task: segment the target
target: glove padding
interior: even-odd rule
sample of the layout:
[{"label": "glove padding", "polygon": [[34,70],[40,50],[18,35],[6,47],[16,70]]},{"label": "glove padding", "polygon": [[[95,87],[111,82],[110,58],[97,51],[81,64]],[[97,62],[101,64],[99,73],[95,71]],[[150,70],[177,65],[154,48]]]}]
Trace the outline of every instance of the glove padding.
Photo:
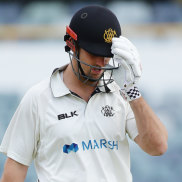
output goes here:
[{"label": "glove padding", "polygon": [[142,72],[141,63],[140,59],[139,54],[135,46],[126,38],[122,36],[118,37],[120,38],[113,38],[112,41],[111,53],[114,54],[113,60],[119,63],[119,68],[115,70],[114,71],[112,76],[116,83],[120,86],[121,90],[120,89],[121,94],[125,100],[130,101],[134,100],[142,96],[135,84],[138,82],[141,76]]},{"label": "glove padding", "polygon": [[122,89],[127,89],[127,91],[129,87],[131,87],[138,82],[141,76],[142,72],[141,63],[140,59],[139,54],[135,46],[126,38],[122,36],[118,37],[120,38],[115,38],[115,36],[112,40],[112,44],[111,51],[114,55],[113,59],[120,64],[120,67],[116,70],[114,70],[113,75],[113,77],[115,81],[120,87]]}]

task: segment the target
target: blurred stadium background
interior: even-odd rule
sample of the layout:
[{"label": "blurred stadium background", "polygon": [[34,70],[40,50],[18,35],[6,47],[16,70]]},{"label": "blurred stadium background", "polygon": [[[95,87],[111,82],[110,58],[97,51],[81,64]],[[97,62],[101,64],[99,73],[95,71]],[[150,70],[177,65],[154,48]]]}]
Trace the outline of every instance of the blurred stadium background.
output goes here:
[{"label": "blurred stadium background", "polygon": [[[134,182],[181,182],[182,176],[182,144],[181,140],[182,136],[182,80],[180,74],[182,66],[182,26],[182,0],[170,0],[162,1],[152,0],[144,1],[140,0],[116,1],[109,0],[97,1],[92,0],[83,1],[65,0],[56,1],[8,0],[0,0],[0,142],[2,139],[5,131],[12,116],[22,97],[31,86],[46,77],[50,76],[53,69],[70,61],[64,50],[64,46],[63,37],[65,33],[65,26],[68,25],[73,14],[80,8],[89,4],[100,4],[105,6],[112,10],[117,16],[120,21],[123,35],[129,38],[135,44],[139,51],[143,62],[143,76],[139,85],[145,98],[167,127],[169,134],[169,149],[163,156],[157,157],[151,157],[143,152],[131,141],[131,167]],[[26,182],[31,182],[36,181],[36,176],[33,163],[27,174]],[[0,177],[2,174],[5,156],[0,153]]]}]

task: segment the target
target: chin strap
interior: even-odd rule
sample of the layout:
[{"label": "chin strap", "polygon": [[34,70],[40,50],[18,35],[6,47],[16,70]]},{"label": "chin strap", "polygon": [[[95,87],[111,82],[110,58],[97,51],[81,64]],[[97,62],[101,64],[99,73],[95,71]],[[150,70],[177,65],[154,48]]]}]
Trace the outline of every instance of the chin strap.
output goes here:
[{"label": "chin strap", "polygon": [[81,75],[86,76],[81,66],[81,64],[78,60],[77,63],[79,71],[80,69]]},{"label": "chin strap", "polygon": [[[82,66],[81,68],[81,64],[78,60],[77,62],[78,68],[79,71],[80,69],[81,75],[86,76],[86,74],[84,72]],[[79,59],[79,51],[78,44],[77,46],[75,41],[75,46],[76,50],[75,48],[76,58]],[[79,75],[80,75],[80,74],[79,73]]]},{"label": "chin strap", "polygon": [[[98,80],[94,80],[94,79],[88,77],[85,73],[82,67],[80,62],[77,60],[78,70],[80,71],[79,75],[83,76],[83,78],[85,78],[89,81],[94,82],[98,82]],[[76,51],[76,58],[79,59],[79,51]],[[90,67],[90,71],[91,73],[91,69]],[[103,75],[102,73],[102,75],[101,78]],[[80,75],[80,73],[81,73],[81,74]]]}]

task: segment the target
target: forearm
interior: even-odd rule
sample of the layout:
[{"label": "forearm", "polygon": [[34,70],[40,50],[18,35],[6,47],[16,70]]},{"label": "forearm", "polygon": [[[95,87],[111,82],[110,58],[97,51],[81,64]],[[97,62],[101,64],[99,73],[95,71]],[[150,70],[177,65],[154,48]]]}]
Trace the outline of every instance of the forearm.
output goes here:
[{"label": "forearm", "polygon": [[152,110],[142,97],[139,98],[130,102],[130,104],[135,116],[138,130],[139,131],[139,135],[136,139],[135,141],[139,144],[142,149],[151,155],[160,155],[164,153],[167,149],[167,141],[168,135],[165,127],[160,120]]}]

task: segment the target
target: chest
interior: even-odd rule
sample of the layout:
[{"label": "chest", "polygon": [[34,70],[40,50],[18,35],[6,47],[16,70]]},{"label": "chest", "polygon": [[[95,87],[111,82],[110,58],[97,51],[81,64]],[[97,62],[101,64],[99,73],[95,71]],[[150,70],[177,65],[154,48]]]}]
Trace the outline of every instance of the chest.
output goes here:
[{"label": "chest", "polygon": [[65,142],[66,141],[79,140],[88,139],[98,139],[102,138],[122,140],[125,136],[125,130],[126,110],[124,105],[121,100],[117,97],[111,94],[106,95],[102,94],[96,94],[90,99],[88,103],[80,98],[70,95],[61,98],[57,98],[50,101],[49,102],[46,110],[44,116],[41,117],[40,126],[41,124],[41,136],[48,141],[56,140]]}]

